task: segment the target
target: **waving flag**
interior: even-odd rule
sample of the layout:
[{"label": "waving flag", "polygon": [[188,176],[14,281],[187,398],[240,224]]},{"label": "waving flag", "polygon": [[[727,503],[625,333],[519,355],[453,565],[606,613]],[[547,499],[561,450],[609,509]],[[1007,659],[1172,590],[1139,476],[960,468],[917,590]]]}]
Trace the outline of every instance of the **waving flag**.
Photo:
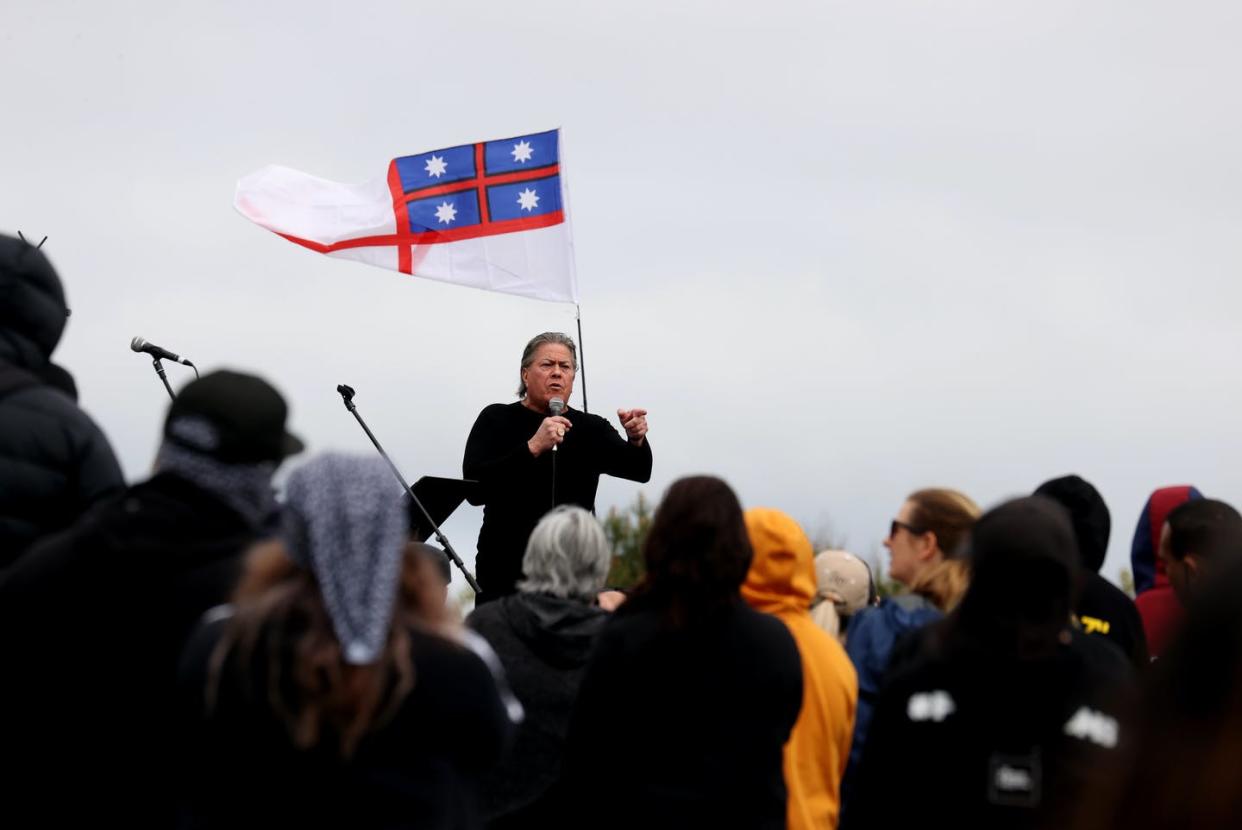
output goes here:
[{"label": "waving flag", "polygon": [[559,155],[559,129],[546,132],[441,149],[390,160],[386,176],[356,185],[332,182],[280,166],[268,166],[238,181],[234,205],[239,212],[257,224],[318,253],[348,258],[426,278],[551,301],[578,302],[578,291]]}]

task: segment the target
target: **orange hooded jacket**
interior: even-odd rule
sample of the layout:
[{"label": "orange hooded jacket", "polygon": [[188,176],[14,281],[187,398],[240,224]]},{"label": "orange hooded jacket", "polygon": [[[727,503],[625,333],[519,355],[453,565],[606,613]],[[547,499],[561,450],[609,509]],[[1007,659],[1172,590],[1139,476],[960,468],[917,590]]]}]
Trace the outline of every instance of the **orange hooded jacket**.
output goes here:
[{"label": "orange hooded jacket", "polygon": [[760,508],[746,511],[745,520],[754,556],[741,593],[751,608],[779,617],[794,637],[801,657],[804,689],[802,707],[784,751],[784,775],[788,792],[786,825],[792,830],[836,828],[840,809],[840,784],[848,759],[854,724],[858,690],[856,673],[842,646],[814,623],[808,610],[817,587],[812,544],[796,522],[781,511]]}]

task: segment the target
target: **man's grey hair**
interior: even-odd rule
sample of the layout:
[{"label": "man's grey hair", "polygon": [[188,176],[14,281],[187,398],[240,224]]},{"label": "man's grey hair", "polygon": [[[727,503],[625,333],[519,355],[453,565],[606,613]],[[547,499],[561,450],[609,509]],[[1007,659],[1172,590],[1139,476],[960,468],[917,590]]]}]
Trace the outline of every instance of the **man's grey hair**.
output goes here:
[{"label": "man's grey hair", "polygon": [[578,371],[578,360],[576,346],[572,338],[561,332],[544,332],[531,339],[526,346],[522,356],[519,373],[519,386],[517,392],[518,397],[525,397],[527,390],[526,384],[521,379],[521,372],[529,367],[535,359],[535,354],[540,347],[547,344],[558,344],[567,347],[570,352],[574,371]]},{"label": "man's grey hair", "polygon": [[564,504],[553,509],[542,518],[530,536],[523,560],[524,579],[517,586],[524,593],[544,593],[563,598],[590,601],[603,589],[611,564],[611,551],[604,530],[597,519],[581,507]]}]

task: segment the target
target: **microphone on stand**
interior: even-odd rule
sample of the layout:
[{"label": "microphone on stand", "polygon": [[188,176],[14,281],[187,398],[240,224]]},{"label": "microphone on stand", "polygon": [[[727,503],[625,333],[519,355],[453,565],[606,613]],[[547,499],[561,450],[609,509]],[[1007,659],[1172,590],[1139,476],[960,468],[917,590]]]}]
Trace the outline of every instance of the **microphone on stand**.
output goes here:
[{"label": "microphone on stand", "polygon": [[[553,417],[559,416],[564,409],[565,404],[562,398],[552,398],[549,402],[549,409]],[[556,453],[559,448],[559,444],[552,446],[552,451]]]},{"label": "microphone on stand", "polygon": [[167,359],[193,368],[194,364],[189,360],[149,342],[140,337],[134,337],[131,341],[130,348],[135,352],[142,353],[146,353],[157,359]]},{"label": "microphone on stand", "polygon": [[199,374],[197,367],[191,361],[160,347],[150,343],[143,338],[139,336],[132,338],[130,346],[131,350],[137,353],[144,353],[150,355],[153,359],[153,367],[164,386],[171,399],[175,401],[176,397],[167,379],[161,360],[166,359],[185,365],[193,369],[197,378]]}]

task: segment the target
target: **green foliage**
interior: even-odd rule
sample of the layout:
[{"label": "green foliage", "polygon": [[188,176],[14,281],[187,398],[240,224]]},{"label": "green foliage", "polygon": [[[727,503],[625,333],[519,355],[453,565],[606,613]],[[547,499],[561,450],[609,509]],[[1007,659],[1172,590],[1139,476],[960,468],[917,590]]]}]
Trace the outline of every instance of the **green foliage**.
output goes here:
[{"label": "green foliage", "polygon": [[[652,520],[653,510],[645,496],[640,492],[633,503],[621,510],[611,508],[601,522],[613,553],[612,567],[607,580],[608,587],[626,589],[633,587],[641,579],[645,572],[642,554],[642,547]],[[869,558],[863,557],[872,570],[877,590],[881,598],[904,592],[903,586],[886,575],[878,549]],[[826,519],[811,535],[814,550],[846,549],[846,536],[837,532]]]},{"label": "green foliage", "polygon": [[626,589],[633,587],[645,573],[642,554],[642,546],[651,524],[653,511],[645,496],[640,492],[633,503],[622,511],[613,506],[601,522],[613,553],[612,566],[606,583],[608,587]]},{"label": "green foliage", "polygon": [[885,559],[881,552],[881,547],[876,544],[868,556],[861,557],[871,570],[872,576],[877,594],[881,598],[886,598],[902,594],[907,592],[905,586],[888,576]]},{"label": "green foliage", "polygon": [[1122,568],[1119,574],[1119,581],[1121,589],[1124,592],[1131,598],[1135,598],[1135,586],[1132,571],[1128,568]]},{"label": "green foliage", "polygon": [[474,610],[476,595],[472,588],[467,584],[462,584],[457,587],[455,594],[451,593],[448,599],[448,605],[456,607],[456,612],[459,617],[463,619],[467,616]]},{"label": "green foliage", "polygon": [[877,593],[880,598],[886,598],[907,592],[905,588],[902,584],[891,578],[887,574],[881,567],[873,567],[872,569]]},{"label": "green foliage", "polygon": [[827,550],[848,550],[848,537],[844,534],[838,532],[829,519],[822,519],[817,527],[812,531],[808,532],[808,536],[812,544],[813,550],[817,553]]}]

